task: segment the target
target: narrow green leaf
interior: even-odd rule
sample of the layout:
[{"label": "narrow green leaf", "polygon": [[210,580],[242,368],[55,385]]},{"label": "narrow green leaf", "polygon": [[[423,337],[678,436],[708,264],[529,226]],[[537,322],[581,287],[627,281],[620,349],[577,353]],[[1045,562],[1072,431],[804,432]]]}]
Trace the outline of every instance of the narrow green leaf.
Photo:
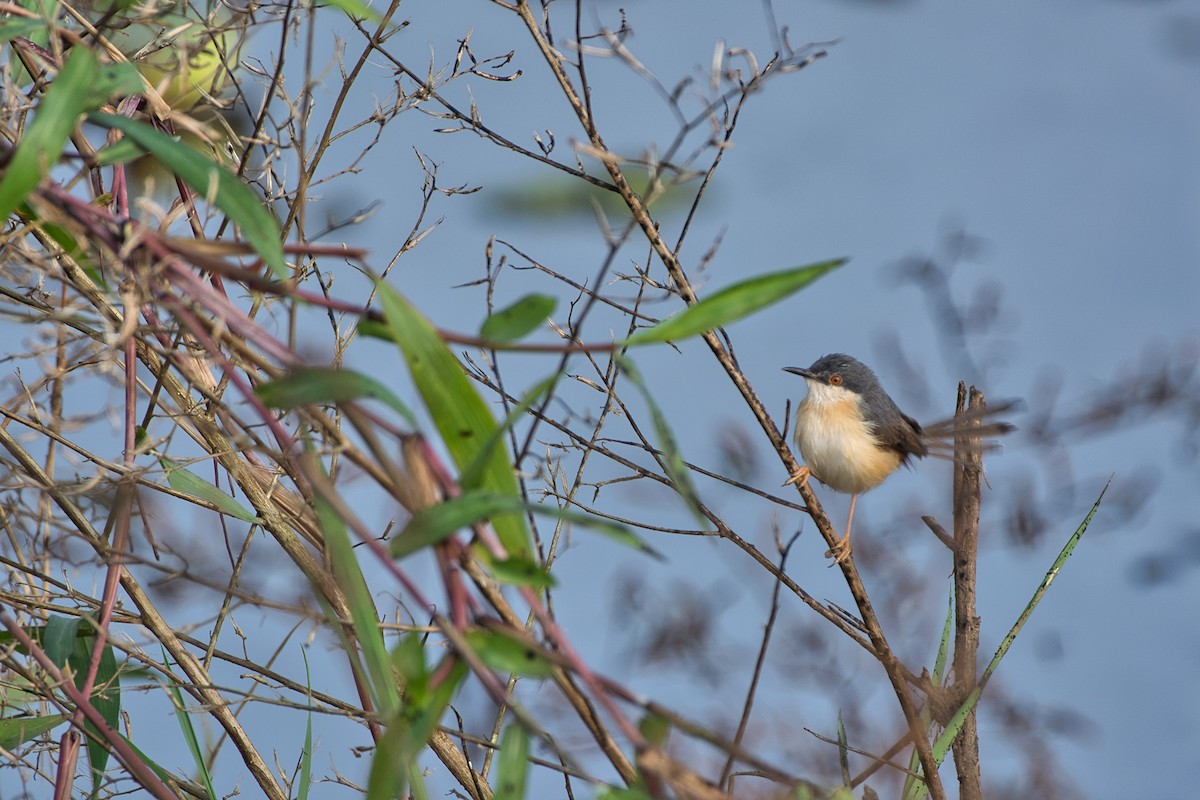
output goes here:
[{"label": "narrow green leaf", "polygon": [[167,458],[160,457],[160,464],[164,468],[168,484],[178,491],[210,503],[221,512],[250,523],[257,521],[257,515],[249,510],[235,499],[212,484]]},{"label": "narrow green leaf", "polygon": [[[399,706],[399,696],[392,673],[391,660],[384,644],[376,609],[347,532],[345,524],[328,502],[318,494],[314,497],[314,507],[327,546],[335,577],[345,593],[355,635],[365,663],[368,686],[376,708],[383,717],[394,714]],[[352,659],[356,657],[352,650],[345,655]]]},{"label": "narrow green leaf", "polygon": [[524,800],[529,769],[529,752],[530,746],[528,734],[524,727],[518,724],[510,724],[501,736],[494,800]]},{"label": "narrow green leaf", "polygon": [[387,341],[395,343],[396,339],[390,327],[385,323],[366,317],[360,317],[355,328],[359,334],[368,337]]},{"label": "narrow green leaf", "polygon": [[416,420],[410,409],[386,386],[373,378],[351,370],[328,367],[299,367],[288,371],[283,377],[257,386],[255,392],[266,405],[286,410],[310,404],[335,403],[366,397],[379,400],[397,412],[411,425],[416,426]]},{"label": "narrow green leaf", "polygon": [[0,748],[9,751],[50,731],[62,724],[68,718],[63,714],[50,714],[37,716],[16,716],[0,718]]},{"label": "narrow green leaf", "polygon": [[414,514],[401,532],[391,540],[390,548],[393,557],[400,558],[443,540],[458,530],[468,527],[485,519],[499,517],[504,514],[521,513],[525,507],[524,501],[519,497],[477,490],[424,509]]},{"label": "narrow green leaf", "polygon": [[78,125],[82,115],[100,106],[113,94],[139,92],[142,83],[131,64],[101,65],[92,51],[86,47],[76,47],[71,49],[64,65],[49,87],[4,170],[0,185],[0,220],[6,219],[59,161],[70,135]]},{"label": "narrow green leaf", "polygon": [[28,37],[33,33],[44,30],[45,24],[41,19],[22,17],[18,18],[11,18],[0,23],[0,44],[18,37]]},{"label": "narrow green leaf", "polygon": [[404,691],[408,693],[415,682],[422,681],[428,677],[424,655],[423,635],[416,632],[410,632],[403,635],[393,648],[391,655],[393,665],[404,679]]},{"label": "narrow green leaf", "polygon": [[607,785],[602,785],[596,791],[594,796],[595,800],[655,800],[655,796],[636,784],[630,788]]},{"label": "narrow green leaf", "polygon": [[721,327],[786,298],[828,272],[843,265],[848,259],[834,259],[803,267],[785,270],[748,279],[723,289],[679,313],[649,328],[639,330],[626,340],[625,345],[637,345],[657,342],[676,341]]},{"label": "narrow green leaf", "polygon": [[588,513],[541,504],[530,504],[527,508],[537,515],[550,517],[589,528],[621,544],[638,550],[661,561],[663,556],[639,537],[634,531],[623,525],[599,518]]},{"label": "narrow green leaf", "polygon": [[182,784],[183,780],[182,776],[173,774],[166,770],[153,759],[145,753],[131,740],[123,734],[117,733],[125,742],[150,769],[156,774],[159,779],[168,784]]},{"label": "narrow green leaf", "polygon": [[[543,590],[554,586],[554,579],[544,568],[530,559],[520,558],[493,559],[489,556],[481,556],[489,564],[492,576],[501,583],[517,586],[522,586],[537,590]],[[480,554],[487,553],[483,549],[477,549]]]},{"label": "narrow green leaf", "polygon": [[[407,362],[413,381],[451,456],[461,472],[469,467],[491,439],[497,428],[495,420],[456,359],[432,325],[396,291],[385,282],[377,281],[386,321]],[[467,485],[466,489],[481,488],[514,497],[521,497],[514,470],[503,450],[495,448],[481,472],[478,485]],[[507,514],[493,519],[493,525],[502,544],[512,557],[529,557],[532,552],[531,539],[526,522],[520,514]]]},{"label": "narrow green leaf", "polygon": [[168,671],[173,677],[164,684],[172,701],[176,718],[195,767],[210,797],[217,797],[205,753],[199,742],[186,701],[170,669],[171,660],[165,649],[161,647],[162,663],[167,666]]},{"label": "narrow green leaf", "polygon": [[851,782],[848,759],[849,755],[848,741],[842,712],[839,709],[837,723],[837,735],[839,759],[839,764],[842,781],[842,786],[849,786]]},{"label": "narrow green leaf", "polygon": [[968,695],[933,746],[933,754],[939,763],[948,751],[970,712],[975,708],[984,687],[991,678],[1023,627],[1045,595],[1048,589],[1070,557],[1098,510],[1104,496],[1112,480],[1103,489],[1087,515],[1068,540],[1050,567],[1025,608],[1006,635],[979,679],[977,685]]},{"label": "narrow green leaf", "polygon": [[414,797],[426,795],[416,760],[417,755],[425,746],[462,681],[468,673],[466,664],[456,661],[445,674],[441,669],[434,670],[438,674],[444,674],[443,680],[418,699],[406,694],[404,706],[385,718],[386,731],[379,741],[372,759],[368,780],[367,800],[390,800],[403,794],[406,787],[410,788]]},{"label": "narrow green leaf", "polygon": [[409,733],[401,720],[388,721],[383,735],[379,738],[372,756],[367,783],[366,800],[392,800],[403,797],[411,777],[419,779],[419,772],[415,760],[405,754]]},{"label": "narrow green leaf", "polygon": [[547,678],[553,676],[555,669],[554,664],[536,649],[517,639],[506,635],[501,631],[472,630],[463,635],[470,647],[488,667],[499,672],[537,678]]},{"label": "narrow green leaf", "polygon": [[672,486],[684,501],[696,520],[706,528],[708,523],[701,511],[698,497],[690,477],[690,472],[675,440],[674,434],[666,417],[652,395],[632,361],[628,358],[622,357],[619,361],[620,368],[627,378],[641,393],[649,409],[661,456],[661,462]]},{"label": "narrow green leaf", "polygon": [[106,166],[115,164],[128,163],[146,155],[147,151],[130,138],[123,138],[115,142],[105,146],[96,152],[95,158],[97,165]]},{"label": "narrow green leaf", "polygon": [[380,13],[361,0],[324,0],[323,4],[340,10],[353,20],[361,20],[377,22],[383,19]]},{"label": "narrow green leaf", "polygon": [[306,719],[306,732],[300,762],[300,774],[297,780],[295,800],[308,800],[311,783],[311,771],[313,752],[313,710],[311,680],[311,669],[308,661],[306,648],[302,646],[300,652],[305,666],[307,710]]},{"label": "narrow green leaf", "polygon": [[501,447],[504,436],[545,394],[552,390],[561,376],[561,373],[557,373],[533,385],[520,400],[480,449],[471,464],[462,470],[461,481],[464,486],[477,486],[481,484],[483,472],[496,451]]},{"label": "narrow green leaf", "polygon": [[[458,530],[469,527],[486,519],[495,520],[503,515],[530,512],[590,528],[614,540],[656,557],[662,557],[627,527],[581,512],[542,504],[525,502],[522,498],[476,490],[422,510],[413,515],[405,527],[391,542],[390,551],[394,557],[401,558],[445,539]],[[517,559],[515,563],[525,563],[529,559]]]},{"label": "narrow green leaf", "polygon": [[284,256],[278,221],[260,197],[238,176],[194,149],[142,122],[117,115],[98,112],[91,114],[92,121],[105,127],[117,129],[151,154],[192,188],[197,194],[216,205],[239,227],[249,243],[278,277],[284,279],[290,277]]},{"label": "narrow green leaf", "polygon": [[556,306],[555,298],[540,294],[528,294],[512,304],[490,315],[481,325],[480,334],[483,338],[495,342],[509,342],[518,340],[543,325]]}]

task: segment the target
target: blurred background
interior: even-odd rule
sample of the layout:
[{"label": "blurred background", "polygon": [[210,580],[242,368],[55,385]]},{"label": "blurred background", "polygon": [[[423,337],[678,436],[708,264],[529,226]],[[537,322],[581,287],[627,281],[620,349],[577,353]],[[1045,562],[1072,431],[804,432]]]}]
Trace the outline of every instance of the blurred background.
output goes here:
[{"label": "blurred background", "polygon": [[[701,294],[754,274],[845,255],[851,263],[790,300],[729,328],[735,353],[780,424],[802,387],[780,367],[807,365],[826,352],[847,351],[872,365],[901,407],[925,422],[951,414],[957,380],[975,382],[993,398],[1023,398],[1020,429],[990,461],[980,585],[985,654],[1000,643],[1055,555],[1111,478],[1111,489],[1081,546],[1016,644],[983,704],[984,777],[997,796],[1123,797],[1175,792],[1200,781],[1200,693],[1190,688],[1200,667],[1197,445],[1200,272],[1200,9],[1184,2],[1021,2],[988,6],[943,2],[585,3],[593,27],[629,28],[623,43],[669,92],[686,78],[703,87],[717,47],[745,47],[765,63],[774,49],[771,13],[795,47],[814,41],[828,54],[799,72],[775,79],[749,102],[681,253],[692,272],[707,258]],[[393,279],[443,326],[470,328],[483,290],[450,287],[483,277],[485,244],[494,234],[549,268],[579,278],[594,272],[602,242],[592,207],[554,194],[567,181],[466,133],[436,134],[409,117],[400,141],[376,147],[353,191],[331,186],[318,205],[335,218],[378,199],[384,206],[345,238],[384,254],[418,198],[394,191],[415,181],[413,147],[440,164],[441,184],[483,187],[438,207],[445,220]],[[769,602],[770,582],[715,542],[662,543],[670,561],[660,566],[629,556],[601,559],[603,548],[581,537],[555,566],[564,587],[556,607],[571,631],[600,610],[612,616],[610,638],[579,643],[607,670],[623,671],[643,657],[638,688],[677,703],[695,703],[695,682],[679,682],[680,671],[740,692]],[[891,631],[911,664],[931,662],[948,586],[949,559],[917,519],[928,512],[949,523],[949,470],[923,462],[860,500],[855,549],[869,589],[892,592]],[[774,492],[785,477],[745,409],[702,346],[634,354],[671,420],[686,458],[710,467],[740,464],[750,482]],[[779,713],[755,715],[759,742],[786,729],[796,748],[809,748],[798,723],[832,736],[837,709],[876,674],[857,654],[827,652],[829,632],[786,597],[764,694]],[[524,72],[514,83],[456,85],[462,108],[475,101],[485,123],[526,147],[553,131],[559,151],[582,138],[530,45],[522,44],[504,73]],[[616,58],[589,62],[595,117],[610,147],[633,158],[665,150],[678,129],[658,90]],[[850,599],[820,556],[825,546],[796,516],[770,511],[733,490],[702,488],[759,548],[804,527],[787,569],[811,593],[847,605]],[[508,14],[459,2],[409,6],[411,46],[443,61],[468,28],[476,55],[504,54],[514,47]],[[498,292],[545,291],[543,275],[506,274]],[[896,715],[885,693],[862,704],[867,725]],[[648,516],[663,498],[629,487],[620,499]],[[844,519],[848,499],[817,489],[835,522]],[[659,209],[671,242],[685,209]],[[732,715],[725,693],[703,712]],[[646,263],[645,250],[626,249],[628,262]],[[672,630],[691,643],[660,646]]]},{"label": "blurred background", "polygon": [[[806,366],[827,352],[849,352],[871,365],[902,408],[925,423],[951,415],[958,380],[977,384],[992,399],[1019,398],[1018,429],[988,461],[978,602],[986,655],[1001,642],[1058,552],[1108,484],[1108,493],[1085,538],[1014,646],[982,701],[983,777],[992,797],[1115,797],[1172,795],[1200,783],[1200,627],[1200,469],[1200,318],[1200,7],[1182,0],[964,4],[935,0],[776,2],[583,2],[592,114],[608,146],[632,161],[672,158],[687,171],[711,162],[711,128],[702,120],[672,152],[681,123],[667,96],[692,119],[704,106],[715,61],[748,74],[785,44],[815,57],[801,69],[771,78],[748,101],[678,254],[702,296],[750,276],[844,256],[849,263],[788,300],[727,329],[740,365],[781,426],[804,390],[783,366]],[[395,116],[397,65],[372,54],[345,100],[339,137],[309,188],[303,232],[314,240],[367,248],[370,261],[440,327],[471,334],[488,311],[487,260],[507,259],[490,300],[499,307],[532,290],[559,298],[558,323],[578,294],[565,281],[592,281],[609,257],[606,235],[626,218],[560,172],[458,128],[432,101],[404,101],[417,110]],[[667,560],[656,562],[579,531],[558,555],[555,612],[589,663],[640,691],[724,731],[735,725],[771,604],[772,578],[717,538],[645,533]],[[600,172],[537,49],[506,9],[476,0],[404,3],[387,48],[418,74],[447,69],[464,40],[484,73],[448,82],[442,97],[519,146]],[[903,728],[878,666],[785,592],[745,746],[815,779],[836,780],[836,750],[803,730],[834,736],[841,711],[852,742],[882,750]],[[946,605],[951,560],[919,520],[927,513],[950,525],[950,468],[922,462],[859,500],[855,520],[855,556],[897,651],[914,671],[933,662]],[[632,353],[688,461],[790,500],[785,471],[709,351],[695,342]],[[767,554],[799,532],[784,569],[811,594],[849,608],[853,604],[806,517],[740,489],[697,476],[701,498]],[[361,35],[342,16],[325,13],[313,44],[315,118],[328,113],[345,84],[338,60],[361,49]],[[633,480],[597,489],[598,508],[670,528],[695,525],[675,496]],[[282,623],[264,611],[239,618],[246,656],[304,675],[292,651],[272,651]],[[317,762],[361,779],[367,760],[346,755],[369,741],[363,730],[331,720],[317,743]],[[266,23],[244,45],[244,91],[253,99],[279,50],[300,40]],[[666,280],[643,242],[620,247],[600,289],[615,298],[633,298],[639,269]],[[362,340],[346,352],[346,364],[412,394],[393,345]],[[557,358],[509,354],[499,358],[513,395],[555,370]],[[655,205],[666,241],[675,243],[700,181],[693,179]],[[586,420],[604,400],[581,379],[563,388],[558,414]],[[331,259],[323,266],[333,295],[363,300],[366,283]],[[304,355],[316,363],[332,357],[329,330],[311,321],[298,327]],[[587,342],[624,335],[625,317],[599,309],[581,333]],[[291,155],[254,179],[270,193],[297,183]],[[179,548],[199,571],[220,562],[180,524]],[[574,58],[570,7],[552,3],[557,47]],[[264,555],[258,590],[285,590],[294,577]],[[327,692],[347,691],[345,668],[335,652],[319,678]],[[492,709],[480,694],[459,702],[467,720],[485,726]],[[849,498],[816,488],[835,524],[844,520]],[[304,61],[294,57],[280,84],[295,93]],[[646,310],[664,318],[680,305],[662,293]],[[571,458],[543,427],[545,459]],[[383,506],[362,511],[383,529],[398,509]],[[294,752],[300,731],[279,729],[279,752]],[[623,471],[601,463],[588,480],[618,481]],[[585,362],[573,358],[566,373],[595,379]],[[161,700],[140,724],[166,720]],[[419,245],[399,254],[411,230],[423,232]],[[15,351],[29,330],[7,327]],[[239,779],[235,763],[223,777],[231,791]],[[329,656],[316,639],[314,665]]]}]

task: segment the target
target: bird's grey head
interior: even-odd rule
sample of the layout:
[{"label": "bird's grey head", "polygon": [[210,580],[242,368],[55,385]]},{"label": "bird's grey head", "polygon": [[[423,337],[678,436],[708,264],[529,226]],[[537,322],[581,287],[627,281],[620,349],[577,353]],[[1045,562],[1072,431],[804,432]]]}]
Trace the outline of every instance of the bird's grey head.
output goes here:
[{"label": "bird's grey head", "polygon": [[[842,402],[848,393],[858,400],[858,408],[867,421],[880,428],[908,419],[886,392],[871,369],[853,357],[838,352],[821,357],[808,368],[784,368],[789,372],[805,377],[809,390],[809,401],[818,405]],[[920,428],[915,421],[910,420],[911,425]]]},{"label": "bird's grey head", "polygon": [[827,386],[840,387],[859,395],[868,396],[881,389],[880,383],[871,369],[853,357],[838,352],[821,357],[807,369],[790,367],[784,369],[789,372],[798,375],[810,381]]}]

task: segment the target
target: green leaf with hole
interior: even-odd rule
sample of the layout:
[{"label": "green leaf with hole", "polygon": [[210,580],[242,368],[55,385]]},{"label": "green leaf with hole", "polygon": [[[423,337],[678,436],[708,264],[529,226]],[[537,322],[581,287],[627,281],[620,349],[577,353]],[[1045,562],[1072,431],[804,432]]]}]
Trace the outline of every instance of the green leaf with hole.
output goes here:
[{"label": "green leaf with hole", "polygon": [[285,410],[307,405],[328,403],[334,404],[366,397],[379,400],[397,412],[412,426],[416,426],[416,420],[410,409],[389,389],[378,380],[351,370],[328,367],[300,367],[288,371],[283,377],[260,385],[255,390],[256,395],[268,406]]},{"label": "green leaf with hole", "polygon": [[114,94],[140,92],[142,82],[131,64],[101,65],[92,51],[86,47],[75,47],[70,50],[65,63],[47,90],[12,154],[0,180],[0,220],[6,219],[49,173],[61,157],[71,134],[78,126],[81,116],[99,107]]},{"label": "green leaf with hole", "polygon": [[178,491],[209,503],[221,512],[247,522],[256,522],[257,516],[232,497],[215,486],[167,458],[163,457],[159,461],[165,471],[168,484]]},{"label": "green leaf with hole", "polygon": [[[497,428],[496,421],[455,357],[432,324],[401,295],[384,281],[378,280],[377,284],[386,322],[406,361],[414,384],[447,449],[460,472],[466,470],[487,447]],[[493,447],[478,475],[478,485],[464,485],[467,490],[479,488],[514,498],[521,497],[514,469],[502,448]],[[531,538],[525,518],[517,512],[492,517],[491,521],[501,543],[512,557],[530,557],[532,553]]]},{"label": "green leaf with hole", "polygon": [[555,298],[540,294],[528,294],[512,304],[492,314],[485,319],[480,329],[480,335],[489,341],[505,343],[515,341],[525,336],[544,324],[556,305]]},{"label": "green leaf with hole", "polygon": [[118,130],[148,152],[186,183],[199,195],[219,208],[239,227],[248,242],[277,276],[283,280],[290,277],[284,256],[278,221],[261,198],[237,175],[199,152],[143,122],[112,114],[97,112],[89,117],[95,124]]},{"label": "green leaf with hole", "polygon": [[707,332],[731,323],[763,308],[778,302],[810,284],[818,278],[846,263],[847,259],[834,259],[807,266],[785,270],[748,279],[722,289],[681,312],[649,328],[639,330],[626,340],[625,345],[636,345],[669,341],[676,341]]}]

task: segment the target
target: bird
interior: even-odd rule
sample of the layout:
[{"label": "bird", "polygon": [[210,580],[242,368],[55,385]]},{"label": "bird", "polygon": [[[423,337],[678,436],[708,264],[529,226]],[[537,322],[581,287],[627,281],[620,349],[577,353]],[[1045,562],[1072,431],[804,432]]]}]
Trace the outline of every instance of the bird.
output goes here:
[{"label": "bird", "polygon": [[[852,495],[845,532],[829,553],[839,565],[849,558],[851,528],[858,495],[879,486],[902,465],[909,465],[910,459],[935,455],[951,458],[954,436],[964,428],[953,419],[924,428],[912,417],[904,413],[883,388],[874,372],[859,360],[838,352],[820,357],[809,368],[787,367],[783,370],[804,378],[808,393],[796,410],[794,440],[804,462],[785,485],[804,485],[811,476],[835,491]],[[1009,423],[995,422],[969,429],[974,436],[994,436],[1014,429]],[[1011,403],[987,411],[988,415],[1011,408]]]}]

